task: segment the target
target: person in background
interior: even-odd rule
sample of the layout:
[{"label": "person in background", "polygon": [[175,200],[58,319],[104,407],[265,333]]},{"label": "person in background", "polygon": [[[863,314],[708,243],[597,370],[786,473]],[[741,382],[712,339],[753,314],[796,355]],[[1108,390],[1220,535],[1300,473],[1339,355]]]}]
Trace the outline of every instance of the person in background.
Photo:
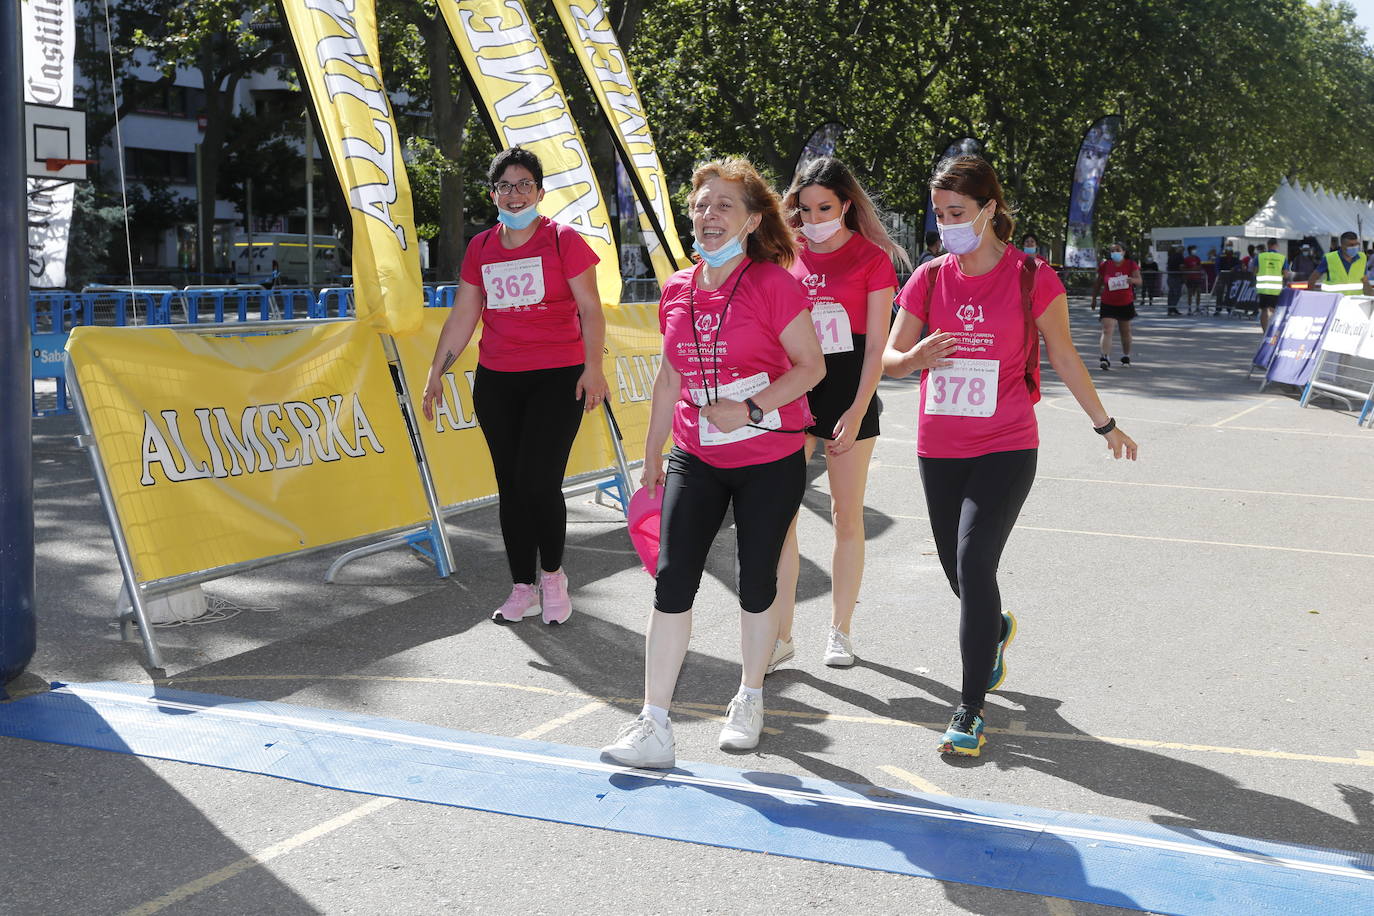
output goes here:
[{"label": "person in background", "polygon": [[1123,367],[1131,365],[1131,322],[1136,316],[1134,288],[1141,286],[1142,279],[1139,267],[1136,262],[1126,257],[1125,247],[1119,242],[1115,242],[1109,247],[1108,257],[1099,264],[1092,294],[1092,305],[1096,306],[1100,294],[1102,304],[1099,316],[1102,328],[1099,364],[1102,370],[1109,370],[1112,337],[1119,326],[1122,350],[1121,363]]},{"label": "person in background", "polygon": [[1227,242],[1221,255],[1217,258],[1215,266],[1216,281],[1213,285],[1216,303],[1214,314],[1220,315],[1222,309],[1222,303],[1225,292],[1229,287],[1230,273],[1239,269],[1241,263],[1231,242]]},{"label": "person in background", "polygon": [[1167,316],[1178,316],[1182,314],[1178,306],[1184,284],[1183,253],[1180,245],[1176,243],[1170,245],[1166,259],[1167,309]]},{"label": "person in background", "polygon": [[931,528],[944,574],[960,603],[959,643],[962,659],[960,700],[938,745],[941,753],[977,757],[984,743],[985,694],[1001,685],[1006,675],[1005,651],[1016,632],[1016,618],[1004,610],[997,575],[1001,555],[1033,483],[1040,440],[1034,409],[1039,389],[1039,339],[1043,336],[1050,362],[1114,457],[1137,458],[1137,446],[1105,410],[1072,341],[1065,288],[1053,270],[1010,245],[1014,224],[995,172],[981,157],[961,156],[941,161],[930,183],[936,216],[948,257],[917,269],[897,297],[902,308],[882,355],[886,373],[898,379],[922,370],[916,450]]},{"label": "person in background", "polygon": [[541,613],[546,624],[563,624],[572,613],[568,581],[562,565],[566,536],[566,501],[561,489],[568,459],[584,413],[603,404],[609,389],[602,367],[605,327],[594,269],[599,259],[576,229],[539,215],[537,205],[544,197],[542,164],[534,153],[515,146],[496,154],[487,173],[499,223],[475,237],[466,248],[454,307],[440,333],[422,401],[423,415],[432,421],[434,405],[442,397],[443,377],[470,343],[479,321],[483,324],[473,390],[474,409],[491,456],[498,487],[501,531],[513,587],[508,599],[491,615],[493,620],[512,623]]},{"label": "person in background", "polygon": [[1358,236],[1352,230],[1341,234],[1338,248],[1326,254],[1309,276],[1309,285],[1314,286],[1318,284],[1323,291],[1338,292],[1347,296],[1364,294],[1365,288],[1365,279],[1367,260],[1360,247]]},{"label": "person in background", "polygon": [[1040,256],[1038,238],[1032,233],[1027,232],[1023,235],[1020,241],[1020,250],[1025,254],[1038,257]]},{"label": "person in background", "polygon": [[1197,246],[1189,245],[1187,249],[1187,255],[1183,258],[1181,266],[1184,272],[1184,281],[1187,289],[1188,315],[1203,311],[1202,302],[1202,295],[1204,283],[1203,263],[1197,252]]},{"label": "person in background", "polygon": [[1141,289],[1146,305],[1152,305],[1154,296],[1158,293],[1159,273],[1159,266],[1152,251],[1147,249],[1145,259],[1141,266],[1142,285]]},{"label": "person in background", "polygon": [[1317,268],[1318,259],[1314,255],[1314,249],[1311,243],[1304,241],[1300,245],[1297,255],[1293,257],[1290,267],[1294,277],[1305,282]]},{"label": "person in background", "polygon": [[[831,574],[831,620],[822,662],[830,667],[849,667],[856,661],[850,629],[863,575],[865,550],[864,499],[870,464],[879,431],[880,404],[876,396],[889,315],[898,283],[893,261],[909,266],[907,254],[889,237],[870,198],[846,166],[836,158],[824,157],[812,161],[796,176],[783,201],[783,214],[800,233],[798,257],[789,270],[808,291],[811,315],[825,358],[826,376],[807,396],[814,418],[805,446],[808,463],[819,443],[823,443],[830,495],[833,538]],[[800,563],[796,520],[792,521],[779,565],[776,610],[778,633],[767,670],[771,672],[794,654],[792,631]]]},{"label": "person in background", "polygon": [[[662,534],[654,597],[645,643],[644,707],[601,754],[626,766],[668,768],[675,766],[675,742],[668,712],[689,644],[694,606],[712,544],[732,506],[736,533],[742,669],[738,691],[729,703],[718,743],[724,750],[748,750],[758,745],[763,725],[763,679],[778,629],[773,613],[780,553],[806,488],[805,431],[812,419],[805,395],[825,376],[825,363],[803,287],[787,270],[795,258],[793,234],[783,219],[779,197],[747,160],[730,158],[697,167],[688,200],[699,263],[675,273],[664,286],[658,311],[664,349],[653,391],[641,482],[651,493],[663,486]],[[662,449],[671,431],[674,444],[665,469]]]},{"label": "person in background", "polygon": [[924,240],[925,246],[917,261],[917,267],[940,255],[940,237],[937,231],[926,232]]},{"label": "person in background", "polygon": [[1280,241],[1276,238],[1270,238],[1266,244],[1266,250],[1256,257],[1256,273],[1255,284],[1258,300],[1259,319],[1262,330],[1266,332],[1272,319],[1286,280],[1293,276],[1286,258],[1278,250]]}]

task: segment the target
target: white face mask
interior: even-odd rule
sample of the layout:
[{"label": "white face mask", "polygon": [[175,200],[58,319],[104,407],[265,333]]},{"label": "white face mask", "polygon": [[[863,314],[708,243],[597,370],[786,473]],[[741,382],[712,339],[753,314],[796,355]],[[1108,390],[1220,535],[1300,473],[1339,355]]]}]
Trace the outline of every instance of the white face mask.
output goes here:
[{"label": "white face mask", "polygon": [[971,220],[963,223],[951,224],[937,224],[943,246],[949,252],[956,255],[968,254],[976,249],[981,241],[983,232],[987,227],[987,222],[984,223],[983,230],[974,230],[973,226],[982,218],[992,212],[985,209],[981,211]]},{"label": "white face mask", "polygon": [[843,216],[831,220],[818,223],[802,223],[800,229],[804,236],[812,243],[823,243],[833,237],[843,227]]}]

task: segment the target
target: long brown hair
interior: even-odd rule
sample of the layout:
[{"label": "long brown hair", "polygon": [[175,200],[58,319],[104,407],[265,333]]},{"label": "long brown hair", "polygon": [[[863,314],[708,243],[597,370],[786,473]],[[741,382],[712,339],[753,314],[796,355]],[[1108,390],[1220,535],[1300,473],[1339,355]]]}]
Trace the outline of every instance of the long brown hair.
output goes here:
[{"label": "long brown hair", "polygon": [[762,214],[758,227],[747,237],[746,254],[751,260],[772,262],[784,267],[789,267],[795,258],[795,244],[792,233],[783,220],[780,196],[762,177],[752,163],[742,157],[729,157],[700,164],[692,175],[692,191],[688,199],[689,209],[703,184],[714,177],[738,183],[742,188],[743,203],[750,214]]},{"label": "long brown hair", "polygon": [[1006,202],[997,174],[987,162],[980,157],[971,155],[961,155],[946,158],[938,164],[930,182],[930,189],[951,191],[974,199],[982,209],[990,201],[996,201],[996,206],[992,220],[994,232],[999,240],[1006,242],[1010,240],[1015,226],[1012,210]]},{"label": "long brown hair", "polygon": [[835,157],[821,157],[811,161],[798,172],[783,199],[782,207],[789,225],[794,228],[801,226],[799,197],[802,190],[813,185],[820,185],[835,193],[840,200],[850,204],[844,218],[844,225],[852,231],[860,234],[883,250],[895,261],[908,270],[911,266],[910,254],[892,239],[880,219],[874,203],[844,163]]}]

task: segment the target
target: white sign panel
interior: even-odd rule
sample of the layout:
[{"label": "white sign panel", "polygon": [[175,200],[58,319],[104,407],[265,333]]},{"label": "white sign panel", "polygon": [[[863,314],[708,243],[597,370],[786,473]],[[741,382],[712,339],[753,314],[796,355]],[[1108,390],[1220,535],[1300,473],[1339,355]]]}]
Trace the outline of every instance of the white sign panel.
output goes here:
[{"label": "white sign panel", "polygon": [[1339,301],[1331,318],[1322,347],[1323,351],[1354,356],[1358,355],[1362,344],[1367,338],[1371,322],[1371,312],[1374,308],[1374,298],[1346,296]]},{"label": "white sign panel", "polygon": [[[28,0],[20,4],[23,47],[25,101],[69,108],[73,105],[73,64],[76,37],[73,0]],[[74,191],[73,184],[31,179],[28,183],[28,270],[30,286],[36,288],[60,288],[66,284],[66,260]],[[81,150],[67,158],[85,158],[85,151]]]}]

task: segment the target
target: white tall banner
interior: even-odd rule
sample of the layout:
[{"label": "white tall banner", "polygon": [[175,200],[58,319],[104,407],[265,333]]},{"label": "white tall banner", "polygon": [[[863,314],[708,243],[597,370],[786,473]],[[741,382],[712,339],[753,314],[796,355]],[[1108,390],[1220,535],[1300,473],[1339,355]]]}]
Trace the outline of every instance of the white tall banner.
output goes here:
[{"label": "white tall banner", "polygon": [[[73,106],[73,68],[76,33],[73,0],[21,0],[25,101],[64,107]],[[66,262],[74,193],[74,183],[29,179],[28,184],[28,263],[29,283],[32,288],[60,288],[66,284]],[[77,151],[72,155],[82,155],[84,151]]]}]

